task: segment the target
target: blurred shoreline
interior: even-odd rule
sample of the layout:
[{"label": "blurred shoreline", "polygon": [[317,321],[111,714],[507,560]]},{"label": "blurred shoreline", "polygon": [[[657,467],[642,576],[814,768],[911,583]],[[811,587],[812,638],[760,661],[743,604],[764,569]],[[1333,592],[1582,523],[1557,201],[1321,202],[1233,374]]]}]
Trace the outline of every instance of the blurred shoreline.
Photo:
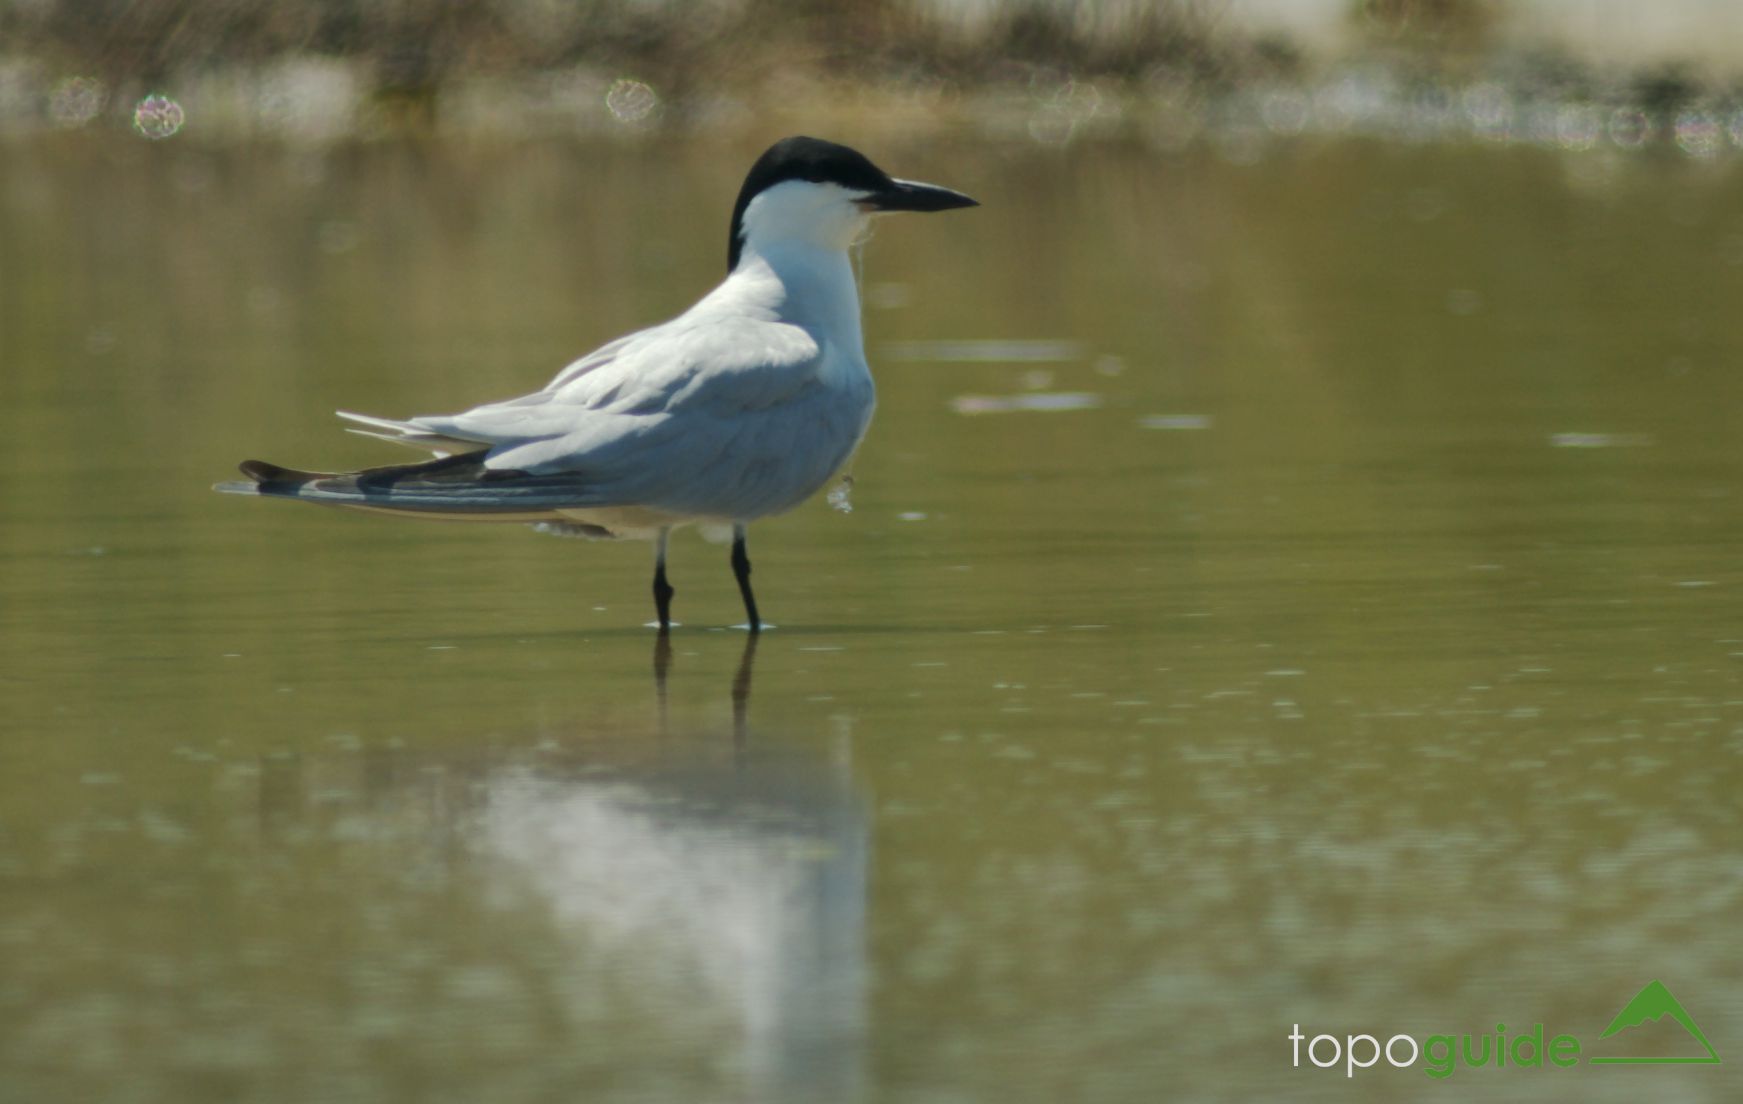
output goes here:
[{"label": "blurred shoreline", "polygon": [[923,139],[963,136],[1061,146],[1082,140],[1124,140],[1171,151],[1207,141],[1236,161],[1270,140],[1325,134],[1395,140],[1524,143],[1570,150],[1662,148],[1703,160],[1743,153],[1743,37],[1733,33],[1743,12],[1712,0],[1635,5],[1612,0],[1543,0],[1506,6],[1486,0],[1180,0],[1170,3],[954,0],[836,6],[799,0],[569,5],[542,0],[482,0],[440,5],[368,5],[345,0],[278,5],[201,5],[182,0],[41,0],[0,10],[0,143],[92,128],[203,143],[259,141],[312,145],[412,136],[478,139],[635,139],[668,134],[733,138],[779,130],[822,129]]}]

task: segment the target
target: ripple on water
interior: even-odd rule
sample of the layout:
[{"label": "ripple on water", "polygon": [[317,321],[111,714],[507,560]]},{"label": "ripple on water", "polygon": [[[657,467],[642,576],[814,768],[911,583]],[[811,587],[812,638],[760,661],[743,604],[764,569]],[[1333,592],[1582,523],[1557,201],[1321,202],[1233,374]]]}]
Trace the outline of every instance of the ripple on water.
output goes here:
[{"label": "ripple on water", "polygon": [[1010,395],[992,395],[966,394],[955,397],[950,402],[950,408],[958,414],[969,415],[1021,412],[1060,412],[1093,409],[1102,405],[1103,397],[1093,392],[1030,392]]},{"label": "ripple on water", "polygon": [[880,346],[880,352],[885,359],[904,361],[977,362],[1063,362],[1081,359],[1085,351],[1082,342],[1067,340],[946,340],[932,341],[893,342]]},{"label": "ripple on water", "polygon": [[1212,427],[1214,420],[1211,416],[1199,414],[1155,414],[1143,416],[1139,420],[1139,426],[1145,429],[1169,431],[1181,431],[1204,430]]},{"label": "ripple on water", "polygon": [[1561,432],[1550,435],[1551,447],[1564,448],[1591,449],[1629,447],[1646,447],[1655,444],[1654,439],[1649,434],[1633,433]]}]

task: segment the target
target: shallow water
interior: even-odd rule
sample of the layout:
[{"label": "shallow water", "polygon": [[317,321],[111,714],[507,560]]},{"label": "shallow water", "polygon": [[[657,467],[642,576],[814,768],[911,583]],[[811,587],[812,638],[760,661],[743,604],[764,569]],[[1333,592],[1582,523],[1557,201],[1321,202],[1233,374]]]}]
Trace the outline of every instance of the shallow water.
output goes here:
[{"label": "shallow water", "polygon": [[[673,546],[679,629],[666,656],[648,630],[648,551],[495,528],[407,524],[210,494],[243,456],[316,467],[395,462],[406,454],[341,433],[328,412],[436,413],[534,388],[577,352],[680,309],[719,275],[727,203],[753,150],[707,146],[408,146],[234,151],[79,136],[0,149],[0,687],[0,1098],[149,1101],[1441,1099],[1476,1091],[1529,1100],[1734,1100],[1743,1045],[1743,855],[1742,381],[1743,167],[1656,156],[1342,143],[1273,149],[1255,163],[1086,148],[875,148],[894,171],[968,190],[982,210],[884,224],[862,258],[880,415],[855,465],[851,514],[818,501],[752,531],[758,595],[775,629],[750,653],[724,550],[687,535]],[[1673,990],[1728,1064],[1697,1066],[1355,1071],[1292,1067],[1288,1033],[1475,1033],[1540,1021],[1597,1052],[1608,1020],[1650,978]]]}]

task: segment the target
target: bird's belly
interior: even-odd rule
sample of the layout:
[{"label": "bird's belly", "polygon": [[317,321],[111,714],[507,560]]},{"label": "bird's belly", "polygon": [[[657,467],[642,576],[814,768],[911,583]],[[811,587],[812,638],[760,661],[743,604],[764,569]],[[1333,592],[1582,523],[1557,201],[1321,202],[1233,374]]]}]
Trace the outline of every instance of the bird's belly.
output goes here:
[{"label": "bird's belly", "polygon": [[688,485],[658,507],[701,521],[750,521],[791,510],[819,490],[849,458],[868,426],[875,400],[868,375],[861,386],[820,389],[805,401],[771,409],[744,419],[730,439],[712,456],[699,462]]},{"label": "bird's belly", "polygon": [[644,506],[625,506],[558,510],[554,514],[576,530],[575,534],[600,539],[652,539],[662,530],[704,520],[697,517]]}]

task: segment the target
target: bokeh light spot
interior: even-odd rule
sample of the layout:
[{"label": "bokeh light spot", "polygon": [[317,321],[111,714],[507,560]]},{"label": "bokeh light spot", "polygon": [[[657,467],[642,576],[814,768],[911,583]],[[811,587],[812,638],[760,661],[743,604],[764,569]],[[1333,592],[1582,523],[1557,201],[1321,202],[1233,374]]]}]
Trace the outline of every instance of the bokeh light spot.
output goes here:
[{"label": "bokeh light spot", "polygon": [[1723,148],[1726,135],[1718,120],[1712,116],[1701,112],[1685,112],[1675,121],[1675,142],[1686,155],[1703,159],[1717,156]]},{"label": "bokeh light spot", "polygon": [[134,112],[134,127],[141,135],[152,140],[166,139],[175,135],[185,123],[185,114],[180,104],[167,96],[152,94],[139,101]]},{"label": "bokeh light spot", "polygon": [[61,80],[49,95],[49,114],[57,125],[68,128],[81,127],[88,123],[100,113],[107,99],[107,88],[101,80],[84,76],[74,76]]},{"label": "bokeh light spot", "polygon": [[1627,149],[1639,148],[1652,137],[1652,123],[1643,111],[1631,108],[1618,108],[1612,113],[1609,124],[1609,132],[1611,141],[1620,147]]},{"label": "bokeh light spot", "polygon": [[658,108],[660,101],[659,96],[651,86],[641,81],[624,78],[614,82],[606,96],[606,106],[615,120],[621,124],[632,125],[646,122]]}]

